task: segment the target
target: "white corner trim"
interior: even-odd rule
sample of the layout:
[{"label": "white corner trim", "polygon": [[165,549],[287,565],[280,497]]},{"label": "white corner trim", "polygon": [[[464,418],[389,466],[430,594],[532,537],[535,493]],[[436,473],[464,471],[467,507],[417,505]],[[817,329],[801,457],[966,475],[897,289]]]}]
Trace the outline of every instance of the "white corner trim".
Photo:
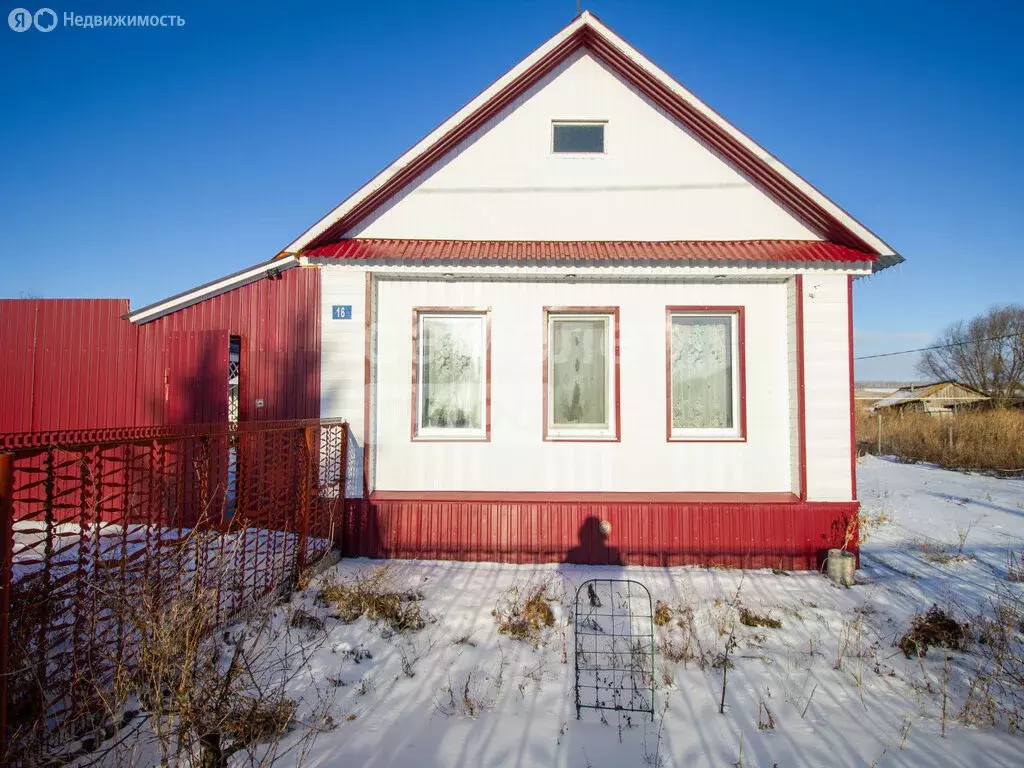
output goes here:
[{"label": "white corner trim", "polygon": [[280,259],[269,261],[216,280],[128,313],[127,318],[132,323],[143,324],[183,308],[228,291],[240,286],[263,278],[272,271],[284,271],[299,266],[301,261],[296,257],[292,255]]}]

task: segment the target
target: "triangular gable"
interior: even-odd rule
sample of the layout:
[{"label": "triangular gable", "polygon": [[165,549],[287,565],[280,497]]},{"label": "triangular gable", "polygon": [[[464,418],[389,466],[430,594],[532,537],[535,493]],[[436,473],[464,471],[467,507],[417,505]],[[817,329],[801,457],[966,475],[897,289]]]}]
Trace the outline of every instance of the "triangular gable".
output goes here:
[{"label": "triangular gable", "polygon": [[816,235],[830,241],[877,256],[876,269],[903,261],[891,248],[791,170],[779,162],[614,33],[587,11],[576,19],[323,218],[283,250],[281,255],[302,253],[342,239],[408,189],[446,155],[582,48],[690,132],[693,136]]},{"label": "triangular gable", "polygon": [[964,400],[975,401],[979,400],[990,399],[988,395],[970,386],[957,381],[948,381],[936,384],[932,390],[921,394],[921,399],[934,398],[940,400]]}]

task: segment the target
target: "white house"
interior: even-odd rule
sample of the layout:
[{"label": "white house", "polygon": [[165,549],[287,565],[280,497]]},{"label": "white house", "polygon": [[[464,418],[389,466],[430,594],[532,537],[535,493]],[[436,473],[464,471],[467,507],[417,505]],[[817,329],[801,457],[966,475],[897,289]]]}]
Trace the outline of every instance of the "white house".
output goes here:
[{"label": "white house", "polygon": [[[827,547],[841,545],[857,519],[852,383],[852,280],[903,261],[890,247],[586,11],[286,247],[276,259],[190,297],[190,302],[274,272],[306,267],[320,270],[320,416],[347,418],[352,428],[345,549],[349,554],[528,561],[816,567]],[[132,319],[174,310],[167,304],[139,310]]]}]

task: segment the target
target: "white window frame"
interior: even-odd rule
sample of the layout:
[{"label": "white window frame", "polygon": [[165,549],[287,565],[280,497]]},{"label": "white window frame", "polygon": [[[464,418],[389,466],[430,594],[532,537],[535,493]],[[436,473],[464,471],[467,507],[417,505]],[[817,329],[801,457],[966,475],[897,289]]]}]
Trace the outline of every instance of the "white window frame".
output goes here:
[{"label": "white window frame", "polygon": [[[470,441],[488,441],[490,437],[490,402],[489,397],[490,375],[490,310],[485,308],[448,309],[423,307],[414,309],[416,335],[414,345],[415,365],[413,431],[413,440]],[[480,427],[469,428],[424,426],[422,418],[425,412],[424,405],[426,390],[424,386],[424,321],[428,319],[476,319],[479,325],[481,357],[480,385]]]},{"label": "white window frame", "polygon": [[[578,441],[583,440],[614,441],[619,439],[618,430],[619,397],[618,386],[618,308],[556,308],[545,308],[545,388],[544,397],[546,404],[544,440]],[[600,320],[605,323],[606,363],[606,426],[587,425],[575,426],[554,424],[554,384],[553,325],[561,319],[584,320]]]},{"label": "white window frame", "polygon": [[[741,441],[746,440],[744,403],[745,367],[742,358],[743,313],[741,308],[676,309],[669,307],[667,311],[666,367],[667,385],[667,405],[668,433],[670,441]],[[672,321],[678,317],[727,317],[731,319],[730,333],[732,414],[733,426],[726,428],[678,428],[673,424],[672,409],[673,398],[672,387]]]},{"label": "white window frame", "polygon": [[[596,158],[605,157],[608,153],[608,145],[609,133],[607,120],[565,119],[556,119],[551,121],[550,138],[550,153],[553,157],[562,158]],[[601,126],[603,133],[602,152],[555,152],[555,127],[564,125],[583,126]]]}]

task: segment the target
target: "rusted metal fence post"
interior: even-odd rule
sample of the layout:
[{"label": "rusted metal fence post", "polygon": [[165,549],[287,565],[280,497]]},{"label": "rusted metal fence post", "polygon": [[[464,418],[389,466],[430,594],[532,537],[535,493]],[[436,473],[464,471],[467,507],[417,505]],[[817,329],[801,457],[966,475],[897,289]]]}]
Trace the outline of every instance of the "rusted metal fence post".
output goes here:
[{"label": "rusted metal fence post", "polygon": [[14,456],[10,453],[0,453],[0,534],[2,538],[0,556],[0,761],[5,761],[8,750],[7,738],[8,662],[8,653],[12,572],[13,564],[13,504],[14,482]]}]

